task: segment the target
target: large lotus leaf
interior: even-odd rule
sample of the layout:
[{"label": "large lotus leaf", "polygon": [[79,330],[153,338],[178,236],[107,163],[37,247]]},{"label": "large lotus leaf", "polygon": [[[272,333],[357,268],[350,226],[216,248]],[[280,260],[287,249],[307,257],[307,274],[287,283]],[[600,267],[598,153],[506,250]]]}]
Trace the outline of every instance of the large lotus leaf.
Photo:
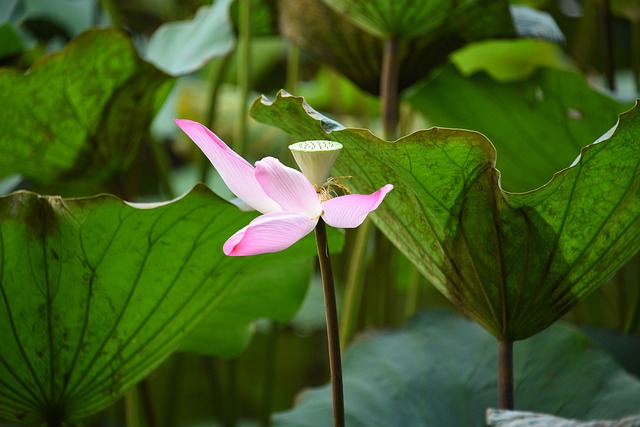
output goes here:
[{"label": "large lotus leaf", "polygon": [[[526,39],[503,39],[501,40],[490,40],[473,43],[457,51],[450,56],[451,60],[465,77],[472,75],[479,71],[483,71],[490,75],[494,80],[501,82],[509,82],[525,80],[530,77],[540,68],[551,68],[570,71],[574,69],[567,59],[566,55],[559,45],[544,40]],[[413,94],[420,91],[424,84],[419,86]],[[446,73],[453,72],[447,69]]]},{"label": "large lotus leaf", "polygon": [[[280,0],[279,18],[282,33],[312,57],[320,62],[328,64],[370,93],[377,94],[379,90],[383,47],[383,40],[363,30],[318,0]],[[438,2],[442,10],[449,14],[445,20],[435,20],[431,18],[424,21],[429,25],[429,31],[416,38],[400,40],[398,44],[399,76],[399,88],[404,89],[425,76],[433,69],[443,63],[450,53],[472,41],[492,37],[507,37],[515,35],[508,8],[507,2],[499,1],[471,0],[453,7],[451,2],[443,1]],[[434,3],[430,0],[416,3]],[[459,12],[462,16],[454,19]],[[358,2],[366,5],[370,2]]]},{"label": "large lotus leaf", "polygon": [[503,83],[498,83],[482,72],[466,79],[452,67],[447,67],[432,80],[418,88],[407,99],[417,109],[434,125],[477,130],[487,136],[495,146],[498,152],[497,167],[501,171],[503,186],[510,191],[528,191],[544,184],[558,171],[571,163],[584,145],[595,140],[612,126],[618,114],[626,109],[623,104],[592,89],[579,73],[542,68],[526,80]]},{"label": "large lotus leaf", "polygon": [[495,35],[496,28],[491,28],[498,22],[509,22],[510,18],[508,5],[508,1],[482,0],[465,0],[453,2],[446,0],[324,0],[322,1],[365,30],[383,39],[408,39],[424,36],[429,36],[433,37],[439,33],[452,33],[457,31],[461,33],[460,37],[483,38]]},{"label": "large lotus leaf", "polygon": [[127,167],[147,130],[161,100],[168,94],[166,83],[169,77],[140,59],[128,36],[119,30],[90,30],[70,42],[64,50],[43,58],[24,73],[16,69],[0,68],[0,104],[4,107],[0,124],[0,176],[18,173],[34,181],[44,183],[68,179],[101,180]]},{"label": "large lotus leaf", "polygon": [[232,0],[217,0],[213,6],[205,5],[199,8],[195,17],[188,21],[171,22],[164,24],[151,36],[145,58],[162,70],[174,76],[185,74],[198,70],[214,57],[221,56],[229,52],[235,44],[235,38],[229,15],[229,7]]},{"label": "large lotus leaf", "polygon": [[[346,424],[351,427],[416,426],[430,427],[453,426],[484,426],[485,410],[496,405],[496,387],[497,345],[493,337],[468,320],[443,310],[417,314],[403,329],[367,335],[348,349],[343,360]],[[518,409],[556,414],[565,417],[584,419],[616,418],[638,413],[640,405],[640,381],[620,368],[612,357],[574,328],[567,325],[556,325],[538,336],[515,344],[514,355],[515,402]],[[331,425],[331,393],[328,387],[302,393],[298,406],[289,412],[277,414],[272,425],[279,427],[291,426],[304,427]]]},{"label": "large lotus leaf", "polygon": [[559,173],[543,188],[524,194],[507,193],[499,187],[499,172],[494,168],[496,151],[483,135],[473,131],[439,128],[419,131],[392,143],[381,140],[365,129],[345,128],[317,113],[300,98],[281,93],[273,103],[265,99],[257,100],[252,107],[252,115],[259,120],[281,127],[299,139],[328,139],[341,142],[344,146],[335,167],[337,175],[354,177],[346,183],[354,191],[362,194],[390,182],[395,188],[373,215],[374,221],[387,236],[444,295],[498,338],[505,340],[524,339],[546,328],[611,275],[640,248],[640,137],[640,108],[635,108],[621,117],[618,127],[607,140],[584,148],[580,160],[574,166]]},{"label": "large lotus leaf", "polygon": [[[173,202],[150,208],[134,207],[110,195],[81,199],[66,199],[21,192],[0,198],[0,314],[0,418],[13,422],[58,424],[85,418],[112,403],[169,355],[202,320],[218,312],[227,313],[235,309],[242,310],[242,316],[218,316],[209,333],[208,341],[217,341],[216,349],[229,355],[245,342],[250,320],[265,316],[285,321],[300,307],[308,281],[267,281],[262,290],[260,272],[284,264],[294,277],[299,277],[298,269],[308,272],[315,249],[312,236],[284,252],[253,257],[226,257],[221,250],[224,240],[255,217],[255,213],[244,213],[199,185],[187,195]],[[253,286],[243,285],[243,280],[253,280]],[[239,335],[228,335],[225,330],[237,331]]]}]

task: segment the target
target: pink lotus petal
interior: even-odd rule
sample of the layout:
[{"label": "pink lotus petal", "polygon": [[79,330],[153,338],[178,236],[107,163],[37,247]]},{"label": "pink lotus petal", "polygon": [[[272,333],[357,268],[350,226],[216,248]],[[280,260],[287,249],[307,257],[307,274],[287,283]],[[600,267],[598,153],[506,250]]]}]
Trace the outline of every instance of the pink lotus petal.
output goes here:
[{"label": "pink lotus petal", "polygon": [[199,123],[188,120],[175,119],[176,124],[194,141],[207,157],[232,192],[249,206],[263,213],[281,211],[277,203],[268,197],[256,179],[254,167],[232,150],[216,135],[207,128]]},{"label": "pink lotus petal", "polygon": [[322,216],[326,223],[333,227],[344,228],[354,228],[359,226],[370,212],[376,209],[382,201],[387,193],[393,189],[393,185],[388,184],[369,195],[355,194],[351,194],[338,197],[328,200],[322,203],[322,207],[324,211]]},{"label": "pink lotus petal", "polygon": [[279,204],[285,212],[289,212],[306,215],[310,218],[315,218],[319,217],[322,210],[317,192],[314,187],[304,175],[298,170],[285,166],[278,160],[272,157],[267,157],[256,163],[256,178],[268,196]]},{"label": "pink lotus petal", "polygon": [[284,212],[274,212],[259,216],[246,227],[237,232],[224,243],[223,250],[226,255],[235,256],[241,256],[254,255],[281,251],[289,247],[313,230],[317,222],[304,215],[300,215]]}]

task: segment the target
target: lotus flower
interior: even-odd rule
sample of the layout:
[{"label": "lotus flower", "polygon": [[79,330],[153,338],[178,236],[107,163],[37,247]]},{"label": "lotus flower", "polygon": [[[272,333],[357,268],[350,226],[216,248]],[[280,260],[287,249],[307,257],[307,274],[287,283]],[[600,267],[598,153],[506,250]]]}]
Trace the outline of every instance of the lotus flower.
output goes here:
[{"label": "lotus flower", "polygon": [[[223,246],[224,254],[232,256],[256,255],[284,250],[311,232],[321,217],[330,226],[341,228],[354,228],[360,225],[369,213],[376,209],[393,186],[389,183],[370,195],[352,194],[333,197],[324,183],[312,182],[301,172],[286,166],[271,156],[256,162],[254,167],[231,149],[218,137],[206,127],[194,121],[175,119],[176,123],[202,150],[232,192],[247,205],[263,214],[228,239]],[[313,171],[311,179],[318,180],[318,170],[328,173],[342,145],[329,141],[300,142],[299,150],[312,156],[315,151],[317,162],[325,164],[317,165],[307,156],[303,167]]]}]

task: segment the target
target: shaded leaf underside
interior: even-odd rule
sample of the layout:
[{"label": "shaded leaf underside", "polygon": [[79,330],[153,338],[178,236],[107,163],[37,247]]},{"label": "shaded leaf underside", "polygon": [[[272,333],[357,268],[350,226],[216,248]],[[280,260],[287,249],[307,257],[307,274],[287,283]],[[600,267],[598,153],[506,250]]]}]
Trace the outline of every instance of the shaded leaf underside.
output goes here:
[{"label": "shaded leaf underside", "polygon": [[[313,0],[282,0],[279,19],[282,34],[304,50],[309,56],[322,63],[330,65],[366,91],[375,94],[379,92],[384,39],[370,33],[353,24],[349,18],[342,15],[321,2]],[[506,2],[470,0],[450,9],[452,3],[447,1],[445,6],[435,7],[445,13],[438,20],[431,18],[421,21],[429,25],[419,37],[398,38],[397,52],[399,65],[399,90],[404,89],[425,76],[432,70],[444,62],[451,53],[468,42],[488,38],[513,36],[514,31]],[[415,13],[405,13],[400,14],[406,19],[415,19],[420,16]],[[404,25],[402,29],[413,29],[418,27]],[[421,7],[421,11],[429,13],[429,7]],[[393,7],[397,7],[394,2],[388,2]],[[370,2],[360,2],[366,5]]]},{"label": "shaded leaf underside", "polygon": [[345,145],[335,167],[337,175],[353,176],[348,183],[351,191],[366,192],[391,182],[396,187],[372,217],[377,225],[432,283],[463,311],[499,338],[509,340],[524,339],[546,328],[581,299],[596,288],[637,251],[640,244],[640,177],[637,170],[640,163],[640,115],[638,107],[621,116],[617,129],[608,140],[586,147],[576,165],[559,173],[543,188],[524,194],[507,193],[500,189],[498,171],[494,168],[495,150],[486,137],[472,131],[437,128],[416,132],[393,143],[382,141],[366,130],[346,128],[324,118],[305,104],[303,99],[280,93],[273,103],[264,99],[254,102],[252,113],[255,118],[282,128],[300,139],[329,139]]}]

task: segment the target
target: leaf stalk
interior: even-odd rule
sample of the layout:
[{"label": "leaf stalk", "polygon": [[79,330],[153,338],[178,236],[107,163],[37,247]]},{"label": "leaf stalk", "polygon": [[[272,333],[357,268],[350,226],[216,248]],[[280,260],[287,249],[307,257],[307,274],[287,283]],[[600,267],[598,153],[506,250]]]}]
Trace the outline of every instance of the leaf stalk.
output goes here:
[{"label": "leaf stalk", "polygon": [[513,341],[498,340],[498,409],[514,409],[513,369]]}]

